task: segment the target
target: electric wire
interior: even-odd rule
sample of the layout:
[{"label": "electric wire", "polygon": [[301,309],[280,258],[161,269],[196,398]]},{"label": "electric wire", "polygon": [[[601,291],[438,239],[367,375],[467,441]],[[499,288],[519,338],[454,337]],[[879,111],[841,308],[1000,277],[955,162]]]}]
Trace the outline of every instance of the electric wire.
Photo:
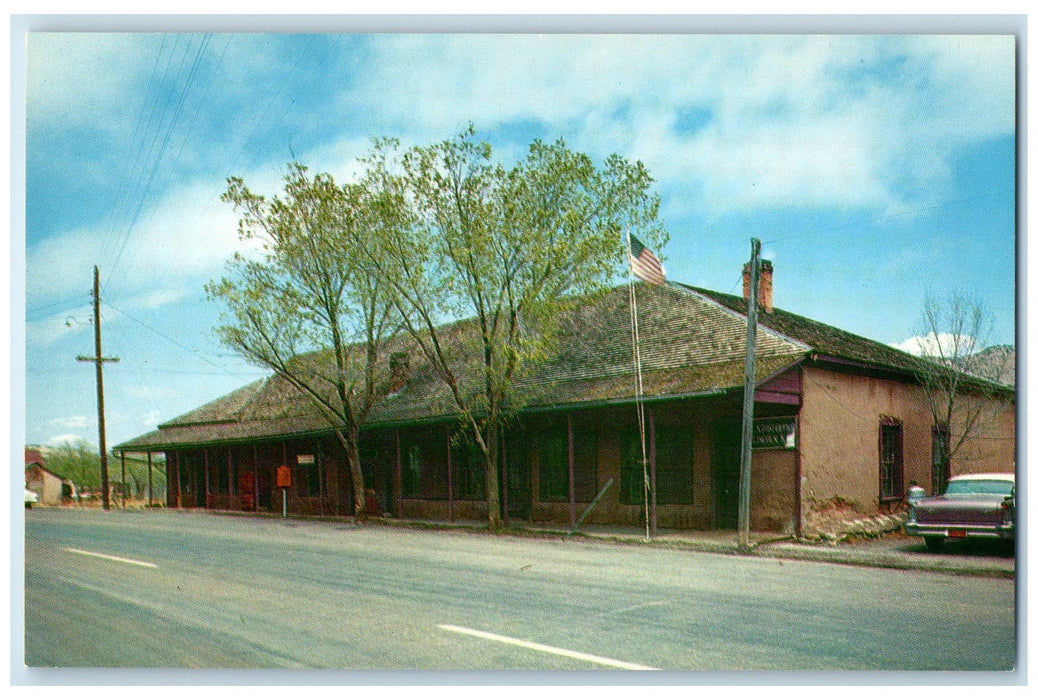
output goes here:
[{"label": "electric wire", "polygon": [[113,246],[119,246],[117,232],[125,228],[130,220],[130,214],[139,195],[141,183],[148,166],[152,159],[153,148],[158,138],[161,124],[165,122],[165,117],[171,98],[169,92],[163,90],[163,86],[171,82],[176,82],[171,71],[172,63],[182,36],[177,34],[166,58],[161,79],[157,79],[158,69],[166,43],[166,36],[164,35],[158,51],[153,69],[153,79],[149,84],[149,89],[143,94],[140,115],[148,106],[146,121],[140,132],[136,132],[127,146],[136,147],[133,163],[124,181],[127,185],[121,189],[122,195],[117,204],[117,208],[110,232],[101,256],[102,261],[107,260]]},{"label": "electric wire", "polygon": [[107,305],[127,318],[159,336],[184,351],[194,356],[225,374],[246,381],[249,379],[225,367],[221,366],[194,350],[180,343],[174,339],[150,325],[112,304],[110,301],[105,301]]},{"label": "electric wire", "polygon": [[139,199],[130,224],[126,230],[114,259],[109,268],[114,271],[117,267],[135,225],[141,213],[150,193],[151,187],[162,161],[162,157],[168,146],[171,136],[180,116],[205,51],[208,46],[211,34],[207,34],[198,48],[184,87],[179,96],[176,107],[162,140],[157,157],[149,174],[143,193]]},{"label": "electric wire", "polygon": [[[128,143],[135,146],[133,159],[129,167],[120,177],[120,181],[128,185],[119,188],[119,196],[113,209],[115,213],[106,241],[112,240],[123,219],[123,212],[128,203],[131,190],[129,183],[134,183],[139,181],[138,168],[141,164],[144,135],[150,132],[159,107],[157,93],[160,84],[158,78],[160,65],[168,35],[163,34],[159,48],[156,54],[148,84],[138,108],[134,129]],[[122,163],[126,163],[128,159],[124,159]]]}]

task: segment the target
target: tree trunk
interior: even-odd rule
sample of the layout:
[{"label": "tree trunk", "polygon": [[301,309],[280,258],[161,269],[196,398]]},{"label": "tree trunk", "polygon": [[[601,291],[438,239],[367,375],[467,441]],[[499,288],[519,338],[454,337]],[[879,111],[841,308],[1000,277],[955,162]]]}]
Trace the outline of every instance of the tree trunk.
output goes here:
[{"label": "tree trunk", "polygon": [[499,532],[503,526],[500,506],[498,468],[498,426],[496,421],[486,427],[486,445],[487,449],[486,458],[485,483],[486,501],[488,509],[488,527],[493,532]]},{"label": "tree trunk", "polygon": [[363,478],[359,453],[359,427],[349,427],[345,436],[341,430],[336,430],[335,434],[346,451],[354,497],[353,501],[354,505],[353,512],[355,517],[362,520],[366,515],[366,505]]}]

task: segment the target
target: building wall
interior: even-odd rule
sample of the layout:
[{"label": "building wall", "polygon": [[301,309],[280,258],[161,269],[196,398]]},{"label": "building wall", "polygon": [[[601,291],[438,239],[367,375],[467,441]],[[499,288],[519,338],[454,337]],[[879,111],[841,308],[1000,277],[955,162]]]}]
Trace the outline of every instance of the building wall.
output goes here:
[{"label": "building wall", "polygon": [[[902,493],[912,481],[931,491],[933,450],[933,419],[927,408],[920,388],[898,381],[835,372],[825,369],[806,367],[804,371],[804,400],[800,423],[800,452],[802,476],[802,506],[805,511],[822,508],[839,498],[858,513],[871,514],[900,509],[902,502],[884,501],[880,498],[880,423],[886,419],[900,420],[903,427],[903,474]],[[951,473],[1011,470],[1014,460],[1015,416],[1009,407],[998,411],[998,417],[984,435],[975,440],[952,462]]]},{"label": "building wall", "polygon": [[[987,401],[977,414],[979,428],[974,439],[968,440],[953,457],[951,467],[951,474],[997,472],[1014,472],[1016,464],[1016,412],[1014,403]],[[953,425],[952,435],[961,434],[961,425]],[[965,402],[974,401],[968,397],[964,397]]]},{"label": "building wall", "polygon": [[38,467],[34,466],[25,471],[25,483],[27,488],[38,494],[40,504],[47,505],[60,505],[62,501],[62,480],[56,476]]},{"label": "building wall", "polygon": [[791,450],[769,449],[754,449],[751,471],[750,530],[794,534],[798,525],[796,515],[796,452]]}]

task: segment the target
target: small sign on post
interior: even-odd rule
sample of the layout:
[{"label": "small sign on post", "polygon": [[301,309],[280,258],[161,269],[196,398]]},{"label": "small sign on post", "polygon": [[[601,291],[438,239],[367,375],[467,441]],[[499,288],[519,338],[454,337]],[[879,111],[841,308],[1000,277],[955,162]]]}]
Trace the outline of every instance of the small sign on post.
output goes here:
[{"label": "small sign on post", "polygon": [[291,470],[285,465],[281,465],[276,472],[276,486],[282,489],[283,511],[283,518],[287,518],[287,488],[291,487]]}]

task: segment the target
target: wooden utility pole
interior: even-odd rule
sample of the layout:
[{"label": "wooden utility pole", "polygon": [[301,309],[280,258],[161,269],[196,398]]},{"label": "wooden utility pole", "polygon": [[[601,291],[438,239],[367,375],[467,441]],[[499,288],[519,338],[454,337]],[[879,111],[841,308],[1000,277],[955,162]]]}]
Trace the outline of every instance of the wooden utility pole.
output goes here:
[{"label": "wooden utility pole", "polygon": [[753,415],[755,392],[755,369],[756,327],[760,265],[760,255],[761,241],[754,237],[751,241],[750,281],[747,305],[747,342],[743,405],[738,522],[739,529],[738,542],[739,550],[745,552],[749,550],[751,466],[752,452]]},{"label": "wooden utility pole", "polygon": [[119,358],[107,358],[102,356],[99,295],[99,270],[95,265],[93,277],[93,305],[94,319],[95,353],[94,357],[77,356],[77,360],[83,362],[94,362],[96,371],[97,402],[98,408],[98,427],[101,470],[102,503],[105,510],[110,510],[109,495],[109,488],[105,423],[103,377],[103,363],[108,362],[118,362]]}]

